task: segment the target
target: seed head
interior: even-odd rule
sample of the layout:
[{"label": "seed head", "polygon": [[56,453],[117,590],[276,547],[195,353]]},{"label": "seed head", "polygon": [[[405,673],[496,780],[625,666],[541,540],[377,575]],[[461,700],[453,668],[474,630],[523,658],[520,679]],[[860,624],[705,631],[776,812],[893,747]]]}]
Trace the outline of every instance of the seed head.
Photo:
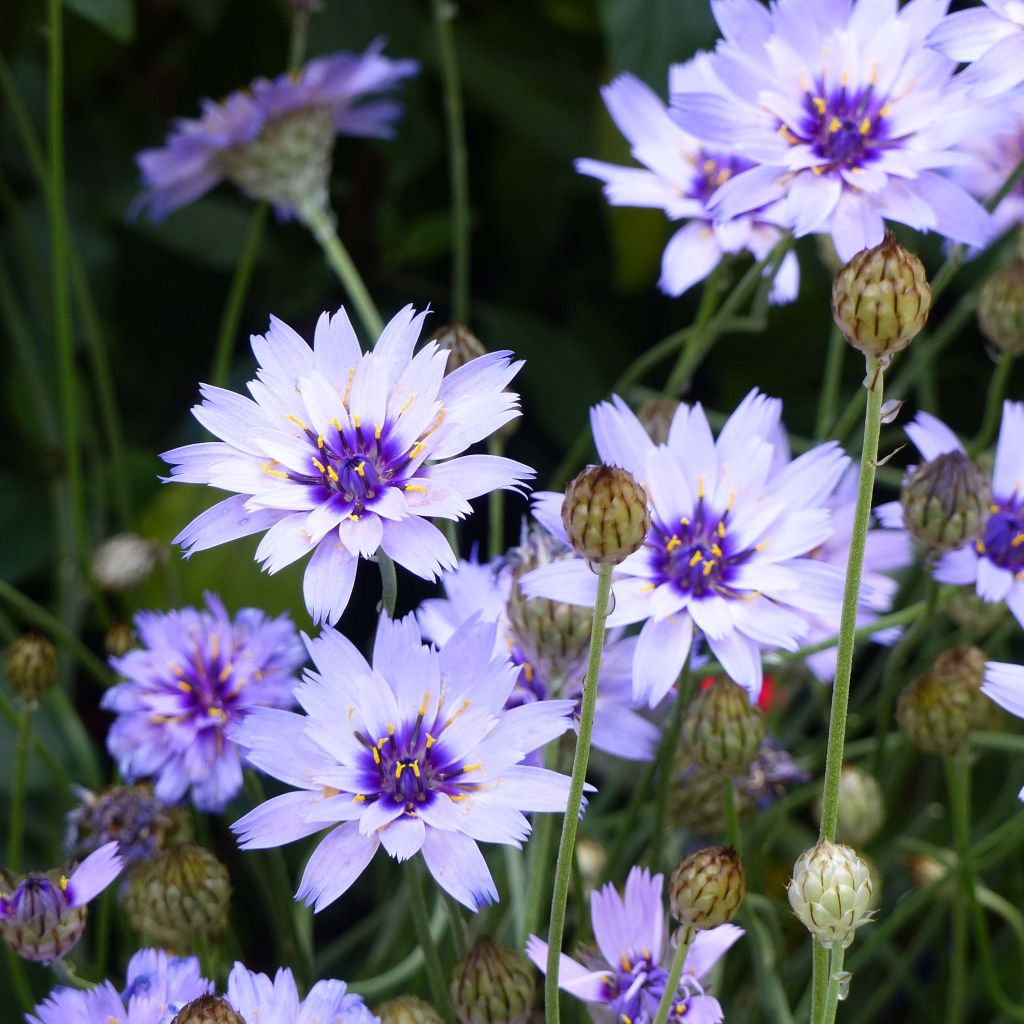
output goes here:
[{"label": "seed head", "polygon": [[683,719],[681,736],[684,755],[705,770],[725,775],[745,772],[758,753],[765,733],[765,722],[763,712],[751,702],[748,692],[727,677],[718,677],[707,688],[699,692],[687,708]]},{"label": "seed head", "polygon": [[226,999],[213,995],[203,995],[186,1004],[172,1020],[170,1024],[246,1024],[245,1019],[233,1009]]},{"label": "seed head", "polygon": [[30,708],[35,708],[57,682],[58,672],[57,656],[53,645],[47,637],[37,633],[27,633],[17,638],[8,645],[5,652],[4,669],[14,694]]},{"label": "seed head", "polygon": [[978,320],[981,333],[1002,351],[1011,355],[1024,355],[1024,261],[1019,260],[1000,269],[989,278],[981,289],[978,307]]},{"label": "seed head", "polygon": [[495,943],[483,936],[455,966],[450,989],[453,1007],[461,1024],[525,1024],[530,1015],[535,991],[535,973],[528,961],[521,954]]},{"label": "seed head", "polygon": [[873,889],[871,874],[866,862],[849,847],[823,840],[814,847],[805,851],[797,860],[787,889],[790,904],[799,919],[827,949],[837,942],[844,949],[852,943],[856,929],[870,920]]},{"label": "seed head", "polygon": [[684,926],[700,930],[712,929],[733,919],[746,894],[745,868],[737,852],[729,846],[716,846],[697,851],[681,862],[675,869],[671,877],[669,892],[672,915]]},{"label": "seed head", "polygon": [[599,465],[586,468],[568,485],[562,507],[562,518],[567,536],[575,550],[589,561],[600,564],[618,564],[642,545],[650,525],[650,514],[646,492],[626,469]]},{"label": "seed head", "polygon": [[960,451],[950,451],[916,467],[904,481],[900,497],[906,528],[919,543],[936,553],[953,551],[963,547],[983,528],[989,512],[991,497],[989,479],[966,454]]}]

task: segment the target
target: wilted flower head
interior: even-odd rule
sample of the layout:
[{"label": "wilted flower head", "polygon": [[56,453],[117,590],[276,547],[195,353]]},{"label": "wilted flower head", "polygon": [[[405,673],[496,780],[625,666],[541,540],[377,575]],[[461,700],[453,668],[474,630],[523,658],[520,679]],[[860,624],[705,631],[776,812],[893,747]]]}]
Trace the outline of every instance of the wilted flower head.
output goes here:
[{"label": "wilted flower head", "polygon": [[145,188],[134,209],[145,209],[157,220],[205,194],[227,177],[252,196],[273,202],[280,216],[292,216],[303,201],[325,206],[332,144],[335,134],[389,138],[400,109],[392,100],[366,98],[387,91],[419,69],[416,61],[392,61],[380,55],[383,44],[379,39],[362,54],[341,53],[312,60],[296,73],[285,73],[272,80],[257,78],[249,88],[231,93],[220,103],[205,99],[200,119],[178,119],[163,148],[146,150],[137,156]]},{"label": "wilted flower head", "polygon": [[1024,10],[1018,0],[984,0],[985,8],[976,7],[952,13],[944,18],[929,34],[928,43],[956,62],[974,62],[958,76],[961,83],[974,95],[985,97],[996,96],[1024,81]]},{"label": "wilted flower head", "polygon": [[992,232],[991,217],[963,188],[937,172],[963,158],[952,148],[965,137],[984,134],[1001,123],[1001,112],[972,102],[954,76],[956,62],[926,47],[925,40],[943,16],[946,2],[910,3],[898,9],[897,2],[779,0],[767,9],[756,0],[724,0],[712,7],[724,37],[714,52],[674,70],[670,87],[673,116],[685,129],[756,163],[724,183],[710,199],[711,213],[730,218],[772,204],[781,204],[784,221],[797,234],[830,233],[842,261],[882,241],[885,218],[973,245],[984,244]]},{"label": "wilted flower head", "polygon": [[[591,922],[600,955],[584,955],[585,966],[565,955],[560,958],[559,987],[585,1002],[600,1004],[619,1022],[626,1016],[633,1024],[652,1024],[666,984],[672,951],[666,940],[666,915],[663,903],[663,875],[652,876],[646,869],[634,867],[628,876],[623,896],[610,883],[591,894]],[[688,951],[681,979],[667,1019],[675,1024],[718,1024],[723,1018],[718,1000],[704,993],[702,983],[717,960],[743,935],[743,930],[729,923],[698,933]],[[535,936],[529,936],[526,953],[541,971],[546,971],[548,944]]]},{"label": "wilted flower head", "polygon": [[368,558],[378,549],[426,580],[456,566],[455,555],[430,517],[460,519],[472,510],[468,500],[498,488],[515,489],[533,474],[527,466],[495,455],[456,456],[518,415],[518,396],[503,389],[522,366],[503,350],[482,356],[445,376],[447,354],[430,341],[412,356],[425,317],[407,306],[389,322],[373,350],[363,353],[344,309],[319,317],[312,348],[289,327],[272,316],[268,334],[251,338],[259,369],[249,387],[253,400],[206,384],[201,387],[203,401],[192,413],[222,441],[189,445],[164,454],[174,481],[205,484],[236,493],[203,513],[175,538],[189,554],[267,530],[255,556],[271,574],[312,552],[304,577],[305,602],[315,621],[337,622],[349,600],[359,558]]},{"label": "wilted flower head", "polygon": [[[781,237],[779,204],[769,204],[738,217],[721,217],[710,211],[707,202],[718,186],[752,166],[752,162],[736,155],[731,146],[707,146],[681,128],[661,100],[649,87],[631,74],[621,75],[601,90],[612,119],[631,145],[633,155],[645,169],[618,166],[591,159],[577,159],[575,169],[605,182],[605,194],[612,205],[661,208],[672,221],[687,220],[670,240],[664,252],[659,289],[670,295],[679,295],[703,279],[728,254],[749,250],[757,260],[765,259]],[[789,302],[798,294],[799,268],[795,255],[789,252],[783,259],[772,287],[771,298],[773,302]]]},{"label": "wilted flower head", "polygon": [[117,714],[106,743],[126,780],[154,777],[156,797],[170,804],[179,801],[189,792],[198,809],[220,811],[242,786],[241,760],[237,747],[226,738],[226,728],[254,706],[291,706],[295,672],[304,660],[303,650],[288,615],[269,620],[259,609],[242,609],[232,621],[219,598],[207,593],[205,611],[189,607],[165,613],[144,611],[134,619],[142,645],[110,663],[126,681],[106,691],[101,705]]},{"label": "wilted flower head", "polygon": [[0,936],[22,958],[48,964],[65,955],[77,944],[84,930],[88,903],[111,883],[122,870],[123,862],[117,854],[117,843],[111,842],[94,852],[68,874],[59,869],[48,872],[31,871],[21,875],[0,868]]},{"label": "wilted flower head", "polygon": [[176,825],[173,810],[156,797],[151,786],[147,784],[114,786],[97,793],[76,786],[80,803],[68,815],[68,834],[66,844],[74,854],[80,856],[90,853],[109,842],[116,841],[118,854],[127,866],[149,859],[159,852],[165,835]]},{"label": "wilted flower head", "polygon": [[571,701],[538,701],[509,709],[506,705],[518,679],[518,667],[495,651],[497,624],[471,620],[460,627],[439,651],[423,645],[413,616],[396,621],[381,616],[370,667],[349,640],[330,628],[306,644],[318,671],[308,673],[295,695],[306,715],[268,709],[254,710],[232,734],[253,765],[297,789],[269,800],[232,825],[245,849],[277,846],[329,828],[308,862],[297,895],[318,911],[345,893],[381,846],[399,862],[421,853],[436,882],[456,899],[473,910],[498,898],[477,840],[518,846],[531,832],[523,811],[565,811],[569,778],[522,762],[534,750],[563,733],[570,726]]}]

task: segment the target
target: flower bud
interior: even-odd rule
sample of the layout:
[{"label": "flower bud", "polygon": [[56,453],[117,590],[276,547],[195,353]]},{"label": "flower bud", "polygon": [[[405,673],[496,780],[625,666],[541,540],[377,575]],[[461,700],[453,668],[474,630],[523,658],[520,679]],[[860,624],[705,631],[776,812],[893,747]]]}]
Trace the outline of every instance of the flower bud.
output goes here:
[{"label": "flower bud", "polygon": [[530,1015],[535,991],[535,974],[528,961],[520,954],[495,943],[487,937],[481,937],[467,954],[455,965],[450,990],[454,1011],[461,1024],[524,1024]]},{"label": "flower bud", "polygon": [[716,846],[697,851],[681,862],[672,873],[669,890],[671,913],[681,925],[699,930],[712,929],[733,919],[746,894],[745,868],[737,852],[729,846]]},{"label": "flower bud", "polygon": [[1004,602],[989,602],[979,597],[973,584],[955,589],[944,601],[943,609],[958,626],[973,637],[985,636],[997,627],[1004,619],[1008,610]]},{"label": "flower bud", "polygon": [[[669,793],[669,817],[674,825],[685,828],[698,835],[713,837],[725,831],[727,826],[723,801],[723,778],[721,773],[708,770],[692,762],[687,751],[681,751],[682,770],[676,777]],[[754,800],[743,785],[737,783],[736,790],[737,810],[741,821],[749,819],[754,807]]]},{"label": "flower bud", "polygon": [[139,645],[134,630],[128,625],[124,623],[114,623],[107,632],[104,641],[105,650],[109,657],[121,657]]},{"label": "flower bud", "polygon": [[443,1020],[439,1013],[428,1003],[418,997],[410,995],[403,995],[388,1000],[377,1007],[375,1013],[380,1020],[381,1024],[443,1024]]},{"label": "flower bud", "polygon": [[748,692],[727,677],[718,677],[696,695],[685,711],[681,730],[682,747],[685,755],[706,770],[726,775],[744,772],[758,754],[765,732],[764,712],[751,703]]},{"label": "flower bud", "polygon": [[1003,352],[1013,355],[1024,354],[1024,262],[1017,261],[995,272],[985,283],[980,292],[978,308],[978,320],[981,333]]},{"label": "flower bud", "polygon": [[870,908],[873,892],[872,878],[867,863],[849,847],[824,840],[801,854],[794,867],[793,876],[787,888],[789,901],[796,915],[812,934],[828,949],[836,942],[844,949],[852,943],[856,929],[871,920]]},{"label": "flower bud", "polygon": [[638,411],[637,416],[647,433],[655,444],[662,444],[666,443],[673,418],[681,403],[676,398],[660,397],[648,401],[642,405]]},{"label": "flower bud", "polygon": [[133,534],[123,533],[112,536],[101,544],[93,556],[93,573],[97,582],[102,589],[114,592],[121,592],[139,585],[146,579],[156,563],[159,549],[153,542]]},{"label": "flower bud", "polygon": [[898,699],[896,715],[900,728],[915,747],[924,753],[951,754],[959,748],[971,730],[974,711],[974,701],[968,690],[962,686],[952,685],[928,671],[914,680],[904,688]]},{"label": "flower bud", "polygon": [[47,637],[36,633],[27,633],[17,638],[9,644],[5,652],[4,669],[13,693],[31,708],[36,707],[50,689],[56,684],[58,676],[57,656],[53,645]]},{"label": "flower bud", "polygon": [[246,1024],[245,1019],[233,1009],[226,999],[213,995],[203,995],[187,1003],[173,1018],[170,1024]]},{"label": "flower bud", "polygon": [[982,692],[987,656],[983,649],[973,646],[963,645],[947,649],[935,657],[929,672],[939,681],[954,690],[962,690],[966,701],[971,729],[983,729],[996,727],[1000,717],[998,706]]},{"label": "flower bud", "polygon": [[188,951],[197,936],[213,936],[226,927],[231,888],[227,870],[212,853],[197,845],[184,844],[165,851],[156,858],[137,865],[130,876],[124,902],[133,928],[154,944],[176,951]]},{"label": "flower bud", "polygon": [[486,354],[487,350],[479,339],[464,325],[458,322],[453,322],[440,328],[429,339],[437,344],[439,348],[449,352],[444,372],[446,376],[470,361]]},{"label": "flower bud", "polygon": [[156,798],[151,785],[144,784],[113,786],[97,794],[76,787],[81,802],[68,816],[67,845],[75,856],[84,856],[111,841],[118,842],[118,853],[127,867],[152,858],[163,848],[167,835],[180,828],[181,812]]},{"label": "flower bud", "polygon": [[925,325],[930,308],[931,290],[921,261],[912,253],[899,244],[891,233],[887,233],[882,243],[855,255],[835,276],[832,293],[833,317],[847,341],[867,357],[878,359],[887,367],[893,354],[907,347]]},{"label": "flower bud", "polygon": [[[838,839],[859,846],[867,843],[877,835],[885,820],[884,796],[877,780],[873,775],[855,765],[843,765],[840,777],[836,833]],[[819,822],[821,815],[821,797],[816,802],[815,812]]]},{"label": "flower bud", "polygon": [[934,552],[949,552],[963,547],[982,529],[987,518],[991,500],[989,480],[965,453],[952,450],[916,467],[904,481],[900,497],[906,528],[914,539]]},{"label": "flower bud", "polygon": [[568,486],[562,506],[562,518],[567,537],[575,550],[589,561],[600,564],[618,564],[642,545],[650,525],[650,514],[646,492],[626,469],[602,465],[585,468]]},{"label": "flower bud", "polygon": [[88,906],[69,906],[64,894],[67,886],[67,877],[59,868],[48,872],[33,871],[21,876],[0,869],[0,900],[10,906],[10,912],[0,916],[0,936],[23,959],[48,964],[66,955],[76,946],[85,930]]}]

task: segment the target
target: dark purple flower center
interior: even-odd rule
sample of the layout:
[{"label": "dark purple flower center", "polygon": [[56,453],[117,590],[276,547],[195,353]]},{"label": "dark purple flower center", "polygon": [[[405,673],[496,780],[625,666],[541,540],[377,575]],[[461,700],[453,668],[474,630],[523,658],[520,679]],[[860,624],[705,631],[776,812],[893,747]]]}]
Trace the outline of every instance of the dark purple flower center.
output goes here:
[{"label": "dark purple flower center", "polygon": [[1024,504],[1012,500],[1004,504],[993,504],[982,538],[976,542],[976,550],[996,565],[1015,574],[1024,572]]},{"label": "dark purple flower center", "polygon": [[705,203],[715,191],[733,176],[753,166],[752,162],[736,156],[702,149],[698,153],[695,160],[696,172],[693,185],[693,197]]},{"label": "dark purple flower center", "polygon": [[214,633],[209,636],[208,644],[204,644],[201,638],[195,639],[192,657],[182,664],[176,662],[169,665],[175,687],[180,693],[177,713],[173,715],[153,715],[150,720],[155,724],[184,720],[192,718],[200,722],[206,720],[215,725],[222,726],[227,722],[247,679],[236,674],[235,665],[236,651],[233,644],[230,651],[222,653],[219,634]]},{"label": "dark purple flower center", "polygon": [[[664,993],[669,973],[658,964],[653,962],[649,951],[644,950],[640,958],[633,960],[624,954],[617,968],[605,982],[605,999],[618,1024],[648,1024],[655,1019],[658,1006]],[[688,1008],[688,1001],[693,994],[689,986],[689,980],[684,976],[678,987],[676,998],[669,1011],[669,1020],[684,1021]]]}]

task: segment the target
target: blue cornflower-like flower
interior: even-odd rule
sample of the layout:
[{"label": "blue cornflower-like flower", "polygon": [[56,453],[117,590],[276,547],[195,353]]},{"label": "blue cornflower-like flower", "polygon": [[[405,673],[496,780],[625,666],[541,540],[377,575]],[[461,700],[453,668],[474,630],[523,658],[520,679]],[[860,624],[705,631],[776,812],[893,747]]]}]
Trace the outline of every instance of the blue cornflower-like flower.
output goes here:
[{"label": "blue cornflower-like flower", "polygon": [[529,467],[502,457],[475,455],[452,458],[518,415],[518,395],[503,390],[522,365],[507,352],[487,353],[444,375],[448,353],[430,341],[412,356],[425,316],[407,306],[389,322],[373,351],[363,352],[344,310],[319,317],[312,350],[292,329],[273,317],[268,335],[251,338],[259,369],[249,388],[252,399],[212,386],[201,386],[203,401],[192,413],[223,441],[190,445],[165,453],[174,481],[206,484],[237,493],[200,515],[174,539],[188,554],[266,530],[255,556],[271,574],[312,552],[304,577],[305,602],[315,621],[337,622],[349,600],[359,558],[369,558],[378,548],[417,575],[429,579],[457,565],[449,543],[427,517],[458,519],[472,511],[468,500],[498,488],[515,489],[534,474]]},{"label": "blue cornflower-like flower", "polygon": [[[987,662],[985,668],[984,682],[981,688],[982,693],[1001,707],[1018,718],[1024,718],[1024,666],[999,662]],[[1024,787],[1019,791],[1018,799],[1024,802]]]},{"label": "blue cornflower-like flower", "polygon": [[434,879],[456,899],[474,910],[498,897],[477,841],[520,845],[531,829],[522,811],[565,811],[569,778],[522,762],[530,753],[569,728],[572,701],[539,701],[507,709],[519,672],[507,656],[495,655],[497,624],[472,621],[459,628],[439,651],[423,645],[413,615],[395,622],[383,616],[378,627],[371,667],[343,635],[329,628],[306,644],[318,671],[308,673],[295,695],[306,714],[256,709],[233,731],[233,739],[246,749],[250,764],[298,789],[266,801],[233,825],[243,848],[270,848],[331,828],[308,861],[297,895],[318,911],[345,893],[381,846],[399,862],[421,853]]},{"label": "blue cornflower-like flower", "polygon": [[287,614],[271,620],[257,609],[242,609],[233,621],[217,596],[207,593],[205,611],[190,607],[165,613],[143,611],[134,620],[142,646],[110,662],[125,681],[106,692],[101,705],[118,715],[107,737],[107,747],[127,781],[153,777],[156,797],[168,803],[178,802],[190,791],[194,805],[203,810],[220,811],[242,788],[241,752],[226,736],[226,728],[256,706],[291,707],[295,673],[305,659],[295,628]]},{"label": "blue cornflower-like flower", "polygon": [[[560,958],[559,987],[585,1002],[600,1005],[614,1021],[635,1024],[652,1024],[665,989],[672,952],[666,940],[666,916],[662,900],[663,875],[651,875],[647,870],[635,866],[630,872],[622,896],[611,883],[591,893],[591,923],[599,954],[584,956],[585,965],[563,954]],[[719,1001],[705,993],[702,983],[718,959],[744,934],[742,928],[728,924],[698,932],[687,954],[676,997],[671,1005],[668,1020],[680,1024],[718,1024],[724,1019]],[[527,943],[527,954],[541,971],[546,971],[548,944],[532,934]]]},{"label": "blue cornflower-like flower", "polygon": [[253,972],[236,962],[229,976],[225,998],[245,1021],[261,1024],[379,1024],[379,1019],[369,1009],[359,995],[348,991],[345,982],[334,979],[317,981],[309,990],[304,999],[300,999],[294,977],[288,968],[278,970],[273,980],[265,974]]},{"label": "blue cornflower-like flower", "polygon": [[1018,0],[983,0],[985,6],[955,12],[945,17],[929,34],[928,43],[946,56],[956,61],[973,63],[959,75],[959,81],[974,95],[985,97],[997,96],[1024,82],[1024,5]]},{"label": "blue cornflower-like flower", "polygon": [[767,9],[755,0],[717,0],[711,5],[724,37],[714,52],[674,69],[670,89],[673,115],[685,129],[756,164],[727,180],[709,201],[712,213],[727,219],[783,200],[784,218],[797,235],[830,233],[842,261],[883,240],[884,219],[939,233],[955,241],[981,246],[992,234],[991,216],[962,187],[936,171],[970,159],[954,149],[965,138],[992,132],[1004,120],[1001,111],[972,100],[954,76],[956,63],[924,43],[944,14],[949,0],[918,0],[899,9],[897,0],[777,0]]},{"label": "blue cornflower-like flower", "polygon": [[[604,181],[606,197],[614,205],[661,208],[672,221],[688,220],[669,240],[663,256],[659,288],[669,295],[679,295],[706,277],[725,255],[749,250],[758,260],[764,259],[781,237],[782,212],[778,204],[735,217],[720,217],[709,210],[708,201],[720,185],[753,164],[725,147],[709,147],[681,128],[652,89],[631,74],[623,74],[602,89],[602,96],[614,122],[632,146],[633,156],[644,165],[644,169],[618,166],[590,159],[576,160],[576,170]],[[785,255],[774,282],[770,298],[775,302],[788,302],[795,298],[799,287],[799,267],[794,253]]]},{"label": "blue cornflower-like flower", "polygon": [[[701,406],[680,405],[673,418],[666,445],[655,445],[637,418],[619,397],[591,409],[591,425],[601,461],[627,469],[641,482],[652,504],[652,523],[643,546],[617,566],[613,578],[614,609],[608,620],[611,626],[644,621],[633,660],[633,696],[655,705],[669,692],[684,665],[696,627],[728,674],[756,698],[762,683],[761,651],[765,648],[797,649],[809,630],[808,616],[832,616],[842,591],[843,573],[810,557],[834,532],[827,503],[848,462],[836,443],[822,444],[788,463],[778,457],[777,437],[781,403],[753,391],[746,397],[715,439]],[[522,578],[524,593],[579,604],[593,604],[597,578],[582,559],[575,558],[537,569]],[[552,532],[560,530],[561,495],[541,495],[536,499],[535,514]]]},{"label": "blue cornflower-like flower", "polygon": [[258,78],[246,89],[231,93],[222,102],[204,101],[200,119],[178,119],[163,148],[142,151],[137,158],[145,187],[134,209],[145,209],[157,220],[202,196],[227,177],[251,196],[273,202],[280,217],[293,216],[304,201],[325,207],[331,148],[335,134],[390,138],[400,109],[392,99],[373,98],[419,70],[418,62],[381,57],[382,41],[376,41],[362,54],[341,53],[312,60],[297,72],[283,74],[272,80]]}]

